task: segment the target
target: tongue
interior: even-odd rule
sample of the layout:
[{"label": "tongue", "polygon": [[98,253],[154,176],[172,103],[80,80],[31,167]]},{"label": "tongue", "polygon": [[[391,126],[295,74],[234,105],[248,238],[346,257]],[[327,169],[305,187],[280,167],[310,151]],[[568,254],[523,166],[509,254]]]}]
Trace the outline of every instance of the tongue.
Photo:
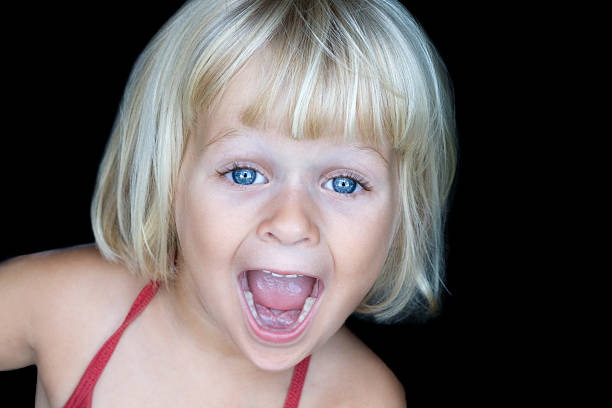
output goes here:
[{"label": "tongue", "polygon": [[292,326],[297,321],[301,311],[299,310],[291,310],[285,311],[269,308],[256,303],[255,306],[259,317],[265,326],[277,329],[286,329]]},{"label": "tongue", "polygon": [[301,310],[307,297],[311,294],[315,280],[314,278],[304,276],[292,278],[276,277],[271,274],[260,271],[249,271],[247,274],[249,288],[253,295],[254,302],[272,309],[283,310]]}]

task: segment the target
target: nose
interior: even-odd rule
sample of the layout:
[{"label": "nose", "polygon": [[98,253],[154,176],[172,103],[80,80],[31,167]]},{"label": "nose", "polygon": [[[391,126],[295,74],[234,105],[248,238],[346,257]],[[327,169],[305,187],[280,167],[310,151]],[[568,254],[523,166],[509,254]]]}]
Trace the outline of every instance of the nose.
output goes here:
[{"label": "nose", "polygon": [[320,240],[320,232],[318,226],[313,218],[314,205],[306,193],[302,194],[296,190],[290,191],[284,190],[274,197],[269,204],[269,211],[265,217],[258,226],[257,231],[259,238],[266,242],[276,242],[286,246],[297,245],[316,246]]}]

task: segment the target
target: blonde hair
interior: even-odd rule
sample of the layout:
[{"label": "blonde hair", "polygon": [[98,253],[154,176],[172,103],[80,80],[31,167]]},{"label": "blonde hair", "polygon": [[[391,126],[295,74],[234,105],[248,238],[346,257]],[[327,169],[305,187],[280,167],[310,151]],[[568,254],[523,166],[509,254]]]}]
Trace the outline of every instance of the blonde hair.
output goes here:
[{"label": "blonde hair", "polygon": [[274,111],[288,122],[291,138],[317,138],[339,124],[345,140],[358,137],[374,144],[390,143],[397,158],[400,200],[400,221],[384,266],[375,284],[356,311],[387,323],[414,310],[436,310],[444,268],[443,251],[444,208],[455,169],[454,114],[449,81],[443,64],[421,28],[402,5],[393,0],[193,0],[186,3],[160,30],[138,59],[129,80],[100,170],[91,212],[93,229],[99,249],[108,259],[123,262],[131,271],[167,284],[175,277],[174,258],[179,247],[173,216],[173,200],[177,176],[189,133],[199,111],[212,108],[229,82],[255,54],[262,53],[267,56],[266,73],[260,95],[244,114],[245,122],[265,126]]}]

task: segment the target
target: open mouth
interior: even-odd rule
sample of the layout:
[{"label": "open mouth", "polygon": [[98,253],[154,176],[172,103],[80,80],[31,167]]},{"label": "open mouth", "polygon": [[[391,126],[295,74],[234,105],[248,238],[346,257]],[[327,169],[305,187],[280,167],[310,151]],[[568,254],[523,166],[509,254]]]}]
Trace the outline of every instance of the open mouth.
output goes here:
[{"label": "open mouth", "polygon": [[245,312],[250,326],[255,335],[266,341],[276,343],[284,343],[294,340],[304,332],[311,319],[323,289],[323,285],[320,279],[296,273],[291,273],[259,269],[243,271],[240,275],[239,280]]}]

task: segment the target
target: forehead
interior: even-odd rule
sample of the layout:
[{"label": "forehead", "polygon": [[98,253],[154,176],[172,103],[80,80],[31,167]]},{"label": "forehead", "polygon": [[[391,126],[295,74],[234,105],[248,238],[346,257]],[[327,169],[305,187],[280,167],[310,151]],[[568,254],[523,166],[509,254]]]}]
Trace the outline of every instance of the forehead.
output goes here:
[{"label": "forehead", "polygon": [[212,99],[205,98],[194,112],[196,116],[201,109],[211,111],[217,108],[239,115],[242,122],[249,126],[257,128],[280,128],[285,126],[288,134],[295,139],[314,139],[324,136],[342,136],[344,140],[359,140],[371,145],[393,144],[392,130],[389,126],[396,111],[392,97],[383,86],[384,81],[375,73],[366,71],[365,67],[351,69],[343,62],[325,55],[319,60],[312,61],[296,52],[288,56],[286,51],[271,45],[255,51],[239,68],[233,69],[230,79],[220,85]]},{"label": "forehead", "polygon": [[389,168],[393,152],[391,146],[384,138],[374,137],[368,130],[362,131],[358,125],[358,117],[347,127],[346,120],[337,112],[330,112],[330,108],[323,103],[319,106],[310,101],[305,128],[300,128],[297,122],[295,109],[299,109],[289,92],[272,99],[273,103],[262,108],[262,99],[269,103],[265,96],[270,93],[270,63],[264,53],[253,57],[229,82],[209,109],[203,110],[197,115],[198,143],[203,148],[216,144],[223,144],[247,135],[256,135],[264,132],[271,133],[300,141],[319,141],[330,146],[347,148],[353,151],[375,155]]}]

